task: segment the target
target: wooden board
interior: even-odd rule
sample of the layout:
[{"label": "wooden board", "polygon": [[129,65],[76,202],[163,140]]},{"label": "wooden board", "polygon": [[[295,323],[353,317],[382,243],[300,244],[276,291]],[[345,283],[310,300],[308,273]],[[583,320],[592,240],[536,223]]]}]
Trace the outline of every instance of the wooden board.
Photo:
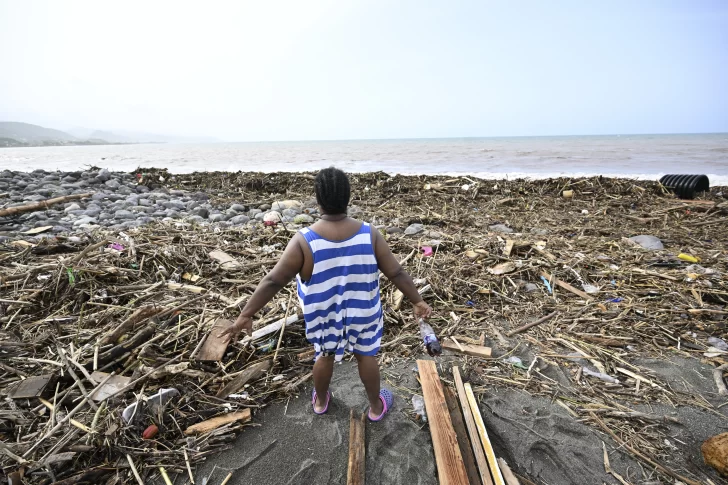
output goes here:
[{"label": "wooden board", "polygon": [[195,360],[207,362],[221,361],[229,345],[229,336],[220,337],[221,332],[233,325],[233,322],[225,319],[217,319],[207,336],[202,347],[195,358]]},{"label": "wooden board", "polygon": [[444,393],[447,405],[449,410],[452,423],[456,433],[461,453],[469,479],[469,485],[481,485],[482,483],[480,478],[469,438],[467,432],[458,400],[454,390],[450,387],[444,386]]},{"label": "wooden board", "polygon": [[245,369],[237,376],[219,391],[216,395],[216,397],[224,399],[230,395],[241,390],[246,383],[257,378],[268,370],[271,365],[270,359],[253,364]]},{"label": "wooden board", "polygon": [[475,456],[476,461],[483,485],[493,485],[489,470],[489,466],[483,449],[475,420],[467,398],[464,385],[458,367],[453,367],[452,370],[461,407],[470,440],[471,447]]},{"label": "wooden board", "polygon": [[[128,377],[117,375],[112,375],[105,383],[105,384],[91,394],[90,396],[93,401],[100,402],[118,393],[122,389],[126,387],[132,380],[130,377]],[[110,374],[100,371],[96,371],[91,374],[92,379],[97,382],[102,382]]]},{"label": "wooden board", "polygon": [[39,376],[34,376],[26,378],[20,382],[9,392],[8,396],[13,399],[23,399],[39,397],[43,394],[52,378],[53,378],[53,375],[41,375]]},{"label": "wooden board", "polygon": [[224,270],[232,270],[241,269],[243,265],[238,261],[234,258],[228,254],[220,250],[215,250],[209,253],[209,257],[214,260],[220,263],[220,268]]},{"label": "wooden board", "polygon": [[365,485],[365,426],[366,412],[358,416],[353,409],[350,412],[350,424],[349,447],[347,485]]},{"label": "wooden board", "polygon": [[491,357],[492,349],[488,347],[463,343],[460,343],[460,346],[449,340],[443,340],[441,343],[442,348],[448,350],[476,357],[483,357],[487,358]]},{"label": "wooden board", "polygon": [[584,299],[588,300],[592,299],[592,296],[582,291],[577,289],[569,284],[558,279],[552,276],[545,271],[541,271],[540,275],[544,277],[548,280],[564,289],[573,293],[579,296]]},{"label": "wooden board", "polygon": [[456,434],[454,430],[435,363],[428,360],[417,360],[418,366],[433,445],[440,485],[461,485],[467,483],[468,478],[458,444]]},{"label": "wooden board", "polygon": [[250,409],[246,409],[234,412],[212,418],[188,427],[184,432],[185,435],[197,435],[212,431],[222,426],[235,422],[240,422],[244,423],[250,421],[251,417],[251,413]]},{"label": "wooden board", "polygon": [[479,436],[485,452],[493,481],[494,485],[506,485],[502,475],[493,449],[491,444],[476,400],[471,387],[469,383],[465,383],[464,386],[466,395],[478,429]]}]

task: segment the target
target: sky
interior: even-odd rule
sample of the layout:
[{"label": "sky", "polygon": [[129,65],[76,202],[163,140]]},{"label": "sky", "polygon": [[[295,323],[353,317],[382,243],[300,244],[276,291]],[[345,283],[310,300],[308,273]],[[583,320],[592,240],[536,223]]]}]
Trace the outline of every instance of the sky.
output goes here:
[{"label": "sky", "polygon": [[560,1],[387,1],[381,0],[209,1],[87,1],[0,0],[0,121],[22,121],[60,129],[79,128],[140,131],[185,136],[209,136],[229,141],[305,140],[656,133],[728,132],[728,2],[695,0]]}]

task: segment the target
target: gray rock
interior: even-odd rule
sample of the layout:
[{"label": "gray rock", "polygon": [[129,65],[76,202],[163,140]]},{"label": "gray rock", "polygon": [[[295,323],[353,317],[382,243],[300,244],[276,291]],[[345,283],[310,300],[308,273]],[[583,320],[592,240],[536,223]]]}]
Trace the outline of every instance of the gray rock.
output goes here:
[{"label": "gray rock", "polygon": [[25,195],[24,200],[31,202],[36,202],[47,199],[43,196],[38,194],[32,194],[27,196],[26,197]]},{"label": "gray rock", "polygon": [[129,195],[133,192],[132,191],[129,187],[123,186],[122,186],[118,188],[118,193],[124,195]]},{"label": "gray rock", "polygon": [[205,220],[204,218],[198,215],[192,215],[186,218],[186,220],[190,222],[200,224],[204,222]]},{"label": "gray rock", "polygon": [[120,188],[120,183],[117,181],[113,179],[112,179],[105,182],[105,186],[113,190],[115,190]]},{"label": "gray rock", "polygon": [[415,235],[423,231],[424,231],[424,226],[421,224],[415,223],[406,228],[404,232],[405,235]]},{"label": "gray rock", "polygon": [[168,209],[166,212],[166,217],[173,219],[178,219],[181,217],[180,216],[179,212],[173,209]]},{"label": "gray rock", "polygon": [[142,194],[150,192],[150,188],[145,185],[136,185],[135,187],[135,191],[138,193]]},{"label": "gray rock", "polygon": [[267,213],[265,212],[261,212],[255,215],[255,220],[259,221],[263,221],[263,220]]},{"label": "gray rock", "polygon": [[187,211],[191,211],[196,208],[200,206],[200,204],[199,202],[195,200],[190,200],[186,205],[186,209]]},{"label": "gray rock", "polygon": [[301,211],[295,208],[288,208],[283,210],[281,214],[286,217],[296,218],[294,217],[301,213]]},{"label": "gray rock", "polygon": [[391,226],[393,227],[387,227],[386,230],[387,234],[401,234],[405,231],[402,229],[403,228]]},{"label": "gray rock", "polygon": [[136,212],[151,213],[155,210],[151,207],[147,207],[139,205],[135,206],[132,206],[129,210]]},{"label": "gray rock", "polygon": [[103,221],[112,220],[113,218],[114,217],[110,214],[106,212],[103,212],[99,214],[97,218],[98,221]]},{"label": "gray rock", "polygon": [[239,204],[235,204],[231,205],[230,209],[237,212],[245,212],[245,208],[243,205]]},{"label": "gray rock", "polygon": [[213,214],[210,214],[208,218],[210,222],[220,222],[225,220],[225,215],[221,213],[217,213]]},{"label": "gray rock", "polygon": [[76,203],[71,203],[63,210],[67,213],[68,213],[72,211],[76,211],[81,209],[80,205]]},{"label": "gray rock", "polygon": [[524,286],[524,290],[528,293],[531,293],[539,290],[539,288],[536,284],[532,283],[528,283]]},{"label": "gray rock", "polygon": [[514,233],[515,231],[511,228],[503,224],[495,224],[497,225],[493,225],[489,226],[489,230],[494,231],[492,232],[507,233]]},{"label": "gray rock", "polygon": [[135,215],[130,211],[126,210],[118,210],[114,213],[114,217],[119,220],[124,219],[134,219]]},{"label": "gray rock", "polygon": [[642,247],[649,250],[659,250],[664,249],[663,244],[660,239],[654,236],[648,235],[639,235],[628,238],[632,241],[636,243]]},{"label": "gray rock", "polygon": [[74,222],[73,225],[75,226],[79,226],[85,224],[95,224],[97,223],[97,219],[92,217],[82,217]]},{"label": "gray rock", "polygon": [[267,211],[271,209],[271,205],[269,204],[263,204],[258,207],[261,211]]},{"label": "gray rock", "polygon": [[150,199],[143,198],[138,200],[138,205],[143,206],[151,206],[153,205]]},{"label": "gray rock", "polygon": [[170,209],[174,209],[178,211],[182,210],[186,210],[186,205],[180,201],[172,200],[171,201],[165,202],[162,204],[165,208]]},{"label": "gray rock", "polygon": [[152,217],[160,218],[167,217],[167,212],[164,210],[159,210],[152,213]]},{"label": "gray rock", "polygon": [[101,212],[101,210],[97,208],[91,208],[84,211],[83,212],[83,216],[90,217],[97,217]]},{"label": "gray rock", "polygon": [[188,209],[192,215],[201,217],[203,219],[208,218],[209,214],[209,210],[205,208],[200,206],[201,207],[196,207],[193,209]]},{"label": "gray rock", "polygon": [[261,209],[250,209],[248,212],[249,217],[254,218],[259,214],[263,212]]},{"label": "gray rock", "polygon": [[298,214],[300,215],[296,215],[293,219],[293,222],[297,224],[313,223],[315,219],[311,216],[307,214]]},{"label": "gray rock", "polygon": [[229,222],[236,225],[240,225],[248,223],[250,219],[248,216],[244,215],[240,215],[230,218]]},{"label": "gray rock", "polygon": [[111,175],[107,169],[103,168],[99,172],[95,178],[97,180],[100,182],[107,182],[111,177]]}]

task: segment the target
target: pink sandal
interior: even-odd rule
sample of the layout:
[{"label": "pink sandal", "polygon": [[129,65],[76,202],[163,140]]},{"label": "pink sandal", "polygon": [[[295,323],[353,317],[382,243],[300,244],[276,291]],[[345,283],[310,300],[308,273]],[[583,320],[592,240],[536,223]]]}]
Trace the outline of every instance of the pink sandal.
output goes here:
[{"label": "pink sandal", "polygon": [[386,389],[381,389],[380,392],[379,397],[383,405],[383,409],[381,414],[376,417],[372,417],[371,412],[371,408],[368,413],[368,417],[370,421],[375,422],[381,421],[387,413],[391,408],[393,404],[393,396],[391,392]]},{"label": "pink sandal", "polygon": [[315,404],[316,404],[317,396],[317,394],[315,388],[312,392],[312,408],[314,413],[318,415],[322,415],[326,413],[327,413],[331,397],[331,393],[327,390],[327,397],[326,404],[323,410],[321,411],[316,411]]}]

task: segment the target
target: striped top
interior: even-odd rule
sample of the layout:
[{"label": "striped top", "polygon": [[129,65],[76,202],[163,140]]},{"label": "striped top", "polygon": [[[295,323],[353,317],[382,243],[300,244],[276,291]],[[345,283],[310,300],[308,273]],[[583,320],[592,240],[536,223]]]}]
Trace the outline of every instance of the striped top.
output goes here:
[{"label": "striped top", "polygon": [[311,278],[304,283],[297,275],[298,294],[306,325],[306,337],[314,346],[316,359],[322,355],[334,355],[339,362],[346,350],[363,355],[375,355],[379,350],[383,325],[379,288],[379,271],[371,240],[371,226],[363,222],[358,232],[348,239],[340,241],[331,241],[322,237],[308,227],[300,230],[313,254],[313,269]]}]

